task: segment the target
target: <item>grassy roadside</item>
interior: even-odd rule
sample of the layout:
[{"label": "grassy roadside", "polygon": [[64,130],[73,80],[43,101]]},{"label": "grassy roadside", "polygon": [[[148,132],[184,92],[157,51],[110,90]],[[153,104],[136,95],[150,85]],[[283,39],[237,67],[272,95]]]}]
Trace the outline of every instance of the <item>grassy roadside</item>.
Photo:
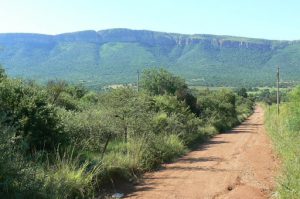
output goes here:
[{"label": "grassy roadside", "polygon": [[[281,105],[280,110],[280,114],[278,118],[277,114],[277,110],[275,105],[270,107],[264,106],[265,110],[265,122],[267,130],[274,143],[277,152],[282,161],[283,166],[281,174],[277,180],[277,188],[276,197],[286,199],[296,199],[300,198],[300,132],[300,108],[299,99],[294,99],[293,96],[289,102]],[[297,91],[293,91],[294,94]]]}]

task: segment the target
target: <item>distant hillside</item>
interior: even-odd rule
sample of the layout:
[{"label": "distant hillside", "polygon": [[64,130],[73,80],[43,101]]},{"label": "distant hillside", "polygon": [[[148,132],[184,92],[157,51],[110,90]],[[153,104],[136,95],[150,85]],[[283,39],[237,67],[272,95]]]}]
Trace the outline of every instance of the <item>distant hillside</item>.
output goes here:
[{"label": "distant hillside", "polygon": [[63,79],[74,82],[85,82],[87,86],[134,82],[136,78],[136,71],[151,67],[163,67],[186,78],[189,83],[198,85],[237,86],[270,85],[274,83],[276,65],[281,66],[283,81],[300,81],[300,41],[277,41],[226,36],[202,35],[187,35],[140,30],[118,29],[100,31],[86,31],[54,35],[28,34],[18,33],[0,34],[0,63],[6,68],[9,75],[45,81],[49,79]]}]

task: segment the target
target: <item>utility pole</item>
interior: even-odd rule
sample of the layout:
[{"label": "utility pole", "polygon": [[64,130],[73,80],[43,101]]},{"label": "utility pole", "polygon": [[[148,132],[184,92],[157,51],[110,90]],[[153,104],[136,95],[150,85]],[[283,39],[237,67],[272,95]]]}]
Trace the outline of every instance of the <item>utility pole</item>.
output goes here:
[{"label": "utility pole", "polygon": [[277,68],[277,115],[279,115],[279,105],[280,101],[279,94],[279,88],[280,76],[279,65]]},{"label": "utility pole", "polygon": [[139,84],[140,74],[139,70],[137,70],[137,90],[139,93]]}]

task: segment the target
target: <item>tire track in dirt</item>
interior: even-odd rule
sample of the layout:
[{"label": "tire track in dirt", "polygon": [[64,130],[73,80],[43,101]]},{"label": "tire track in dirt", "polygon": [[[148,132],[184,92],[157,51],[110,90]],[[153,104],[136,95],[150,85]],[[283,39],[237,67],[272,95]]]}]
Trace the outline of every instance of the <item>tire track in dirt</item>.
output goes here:
[{"label": "tire track in dirt", "polygon": [[198,149],[189,153],[174,163],[165,164],[163,169],[159,171],[145,174],[141,183],[135,187],[135,191],[127,195],[127,198],[146,199],[216,199],[224,198],[237,199],[259,199],[271,197],[274,186],[274,179],[278,165],[276,157],[273,153],[271,144],[265,130],[263,123],[263,111],[261,107],[257,106],[253,115],[249,117],[246,121],[237,127],[230,131],[216,136],[206,143],[201,145]]}]

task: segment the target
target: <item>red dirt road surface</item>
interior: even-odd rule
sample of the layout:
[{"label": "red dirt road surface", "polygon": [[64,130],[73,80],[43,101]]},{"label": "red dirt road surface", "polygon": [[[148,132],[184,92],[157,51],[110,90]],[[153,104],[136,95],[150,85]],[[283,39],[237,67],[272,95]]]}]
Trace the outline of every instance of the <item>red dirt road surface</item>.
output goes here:
[{"label": "red dirt road surface", "polygon": [[238,199],[252,199],[271,198],[274,187],[274,179],[278,166],[277,159],[272,151],[272,147],[263,125],[263,112],[262,108],[258,106],[255,110],[254,114],[248,118],[245,122],[231,131],[216,136],[206,143],[201,145],[198,149],[189,153],[174,163],[164,165],[164,169],[156,172],[145,174],[142,182],[135,187],[135,191],[127,195],[127,198],[150,199],[215,199],[219,198]]}]

